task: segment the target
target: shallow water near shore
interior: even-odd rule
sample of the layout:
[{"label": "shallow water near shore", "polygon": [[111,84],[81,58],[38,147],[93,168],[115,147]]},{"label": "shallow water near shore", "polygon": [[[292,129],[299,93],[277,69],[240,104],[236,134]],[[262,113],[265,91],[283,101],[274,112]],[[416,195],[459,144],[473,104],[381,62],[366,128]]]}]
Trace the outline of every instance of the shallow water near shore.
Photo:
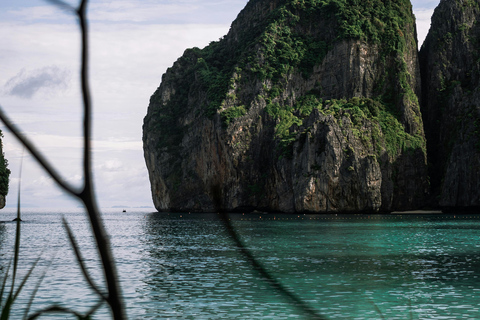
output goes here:
[{"label": "shallow water near shore", "polygon": [[[480,241],[480,214],[458,215],[301,215],[274,214],[230,215],[231,221],[245,244],[270,273],[327,319],[480,319]],[[216,214],[154,213],[141,209],[105,209],[103,214],[113,247],[129,318],[134,319],[304,319],[306,315],[261,278],[239,252]],[[25,210],[22,214],[20,277],[25,274],[33,262],[41,256],[34,273],[19,299],[13,319],[20,318],[38,278],[48,266],[47,274],[33,303],[32,312],[56,303],[83,312],[99,300],[82,278],[61,223],[61,216],[65,216],[83,250],[83,256],[96,282],[101,283],[100,271],[87,221],[81,210]],[[4,275],[12,255],[15,230],[15,210],[3,209],[0,215],[0,254],[0,275]],[[108,309],[101,308],[93,319],[108,319]],[[40,319],[74,319],[68,316],[51,314]]]}]

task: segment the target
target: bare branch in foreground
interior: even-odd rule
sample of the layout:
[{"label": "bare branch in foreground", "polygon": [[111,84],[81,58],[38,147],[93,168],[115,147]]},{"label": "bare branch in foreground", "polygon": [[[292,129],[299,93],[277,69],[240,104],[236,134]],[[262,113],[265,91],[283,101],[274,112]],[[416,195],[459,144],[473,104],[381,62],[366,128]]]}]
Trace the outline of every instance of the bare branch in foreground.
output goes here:
[{"label": "bare branch in foreground", "polygon": [[227,231],[237,247],[246,260],[252,265],[254,271],[256,271],[268,284],[285,298],[309,319],[316,320],[326,320],[328,319],[321,315],[293,292],[286,287],[277,279],[267,271],[265,267],[256,259],[248,248],[244,245],[235,229],[231,223],[227,213],[222,204],[223,203],[222,199],[223,197],[221,188],[219,184],[213,186],[211,191],[216,209],[219,213]]},{"label": "bare branch in foreground", "polygon": [[[88,54],[88,26],[86,13],[88,1],[82,0],[77,9],[60,0],[46,0],[60,8],[73,13],[77,16],[81,32],[81,84],[84,113],[83,126],[83,163],[84,185],[78,189],[65,182],[57,171],[34,145],[20,131],[0,108],[0,119],[14,135],[26,148],[36,160],[62,189],[82,202],[88,214],[91,229],[95,239],[99,256],[101,260],[108,293],[107,298],[91,283],[92,288],[101,295],[102,301],[106,298],[114,320],[126,320],[125,309],[116,268],[109,239],[99,212],[94,191],[92,175],[91,154],[91,143],[92,111],[88,72],[89,63]],[[73,311],[57,306],[53,306],[43,312],[64,312],[82,316]],[[94,307],[92,312],[99,307]]]}]

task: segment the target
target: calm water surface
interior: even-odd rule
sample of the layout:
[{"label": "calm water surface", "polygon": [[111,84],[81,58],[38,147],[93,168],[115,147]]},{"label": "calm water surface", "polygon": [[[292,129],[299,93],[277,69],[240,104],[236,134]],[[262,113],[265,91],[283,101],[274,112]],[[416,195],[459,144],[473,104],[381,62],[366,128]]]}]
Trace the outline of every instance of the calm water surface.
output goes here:
[{"label": "calm water surface", "polygon": [[[245,243],[264,266],[287,287],[328,319],[480,319],[480,214],[461,216],[414,215],[354,216],[288,215],[238,215],[231,215],[233,224]],[[129,317],[133,319],[306,319],[303,313],[262,280],[238,251],[215,214],[160,214],[137,209],[122,213],[120,208],[104,210],[104,219],[111,237]],[[83,256],[96,282],[102,285],[97,259],[86,219],[80,210],[56,210],[24,210],[21,234],[20,278],[39,256],[39,262],[18,301],[14,319],[21,318],[30,295],[42,273],[47,272],[32,306],[33,311],[55,304],[84,312],[98,300],[81,276],[61,224],[62,215],[66,217],[83,249]],[[16,216],[13,210],[3,209],[0,215],[0,254],[0,272],[2,278],[12,257],[15,223],[8,222]],[[108,309],[98,310],[94,319],[108,319]],[[63,315],[48,315],[40,319],[74,319]]]}]

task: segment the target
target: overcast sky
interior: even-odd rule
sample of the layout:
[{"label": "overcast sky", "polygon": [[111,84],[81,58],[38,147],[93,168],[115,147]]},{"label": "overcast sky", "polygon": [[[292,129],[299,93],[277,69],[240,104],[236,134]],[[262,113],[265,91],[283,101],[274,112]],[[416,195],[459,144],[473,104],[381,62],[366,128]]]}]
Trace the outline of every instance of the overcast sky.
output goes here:
[{"label": "overcast sky", "polygon": [[[91,0],[88,9],[91,45],[91,64],[90,73],[94,112],[94,126],[93,149],[95,184],[100,206],[104,207],[119,206],[153,206],[142,147],[142,125],[150,97],[158,86],[162,75],[187,48],[196,46],[201,48],[226,34],[231,23],[248,1],[244,0]],[[79,86],[79,33],[75,18],[45,1],[35,0],[0,0],[0,105],[10,117],[60,171],[65,179],[77,184],[81,184],[81,125],[82,113]],[[25,153],[22,177],[22,206],[27,207],[76,207],[78,203],[68,198],[35,163],[29,154]],[[18,187],[19,166],[23,149],[1,123],[0,128],[4,132],[3,147],[12,173],[7,206],[15,206]],[[430,26],[430,18],[439,0],[413,1],[419,38],[421,44]]]}]

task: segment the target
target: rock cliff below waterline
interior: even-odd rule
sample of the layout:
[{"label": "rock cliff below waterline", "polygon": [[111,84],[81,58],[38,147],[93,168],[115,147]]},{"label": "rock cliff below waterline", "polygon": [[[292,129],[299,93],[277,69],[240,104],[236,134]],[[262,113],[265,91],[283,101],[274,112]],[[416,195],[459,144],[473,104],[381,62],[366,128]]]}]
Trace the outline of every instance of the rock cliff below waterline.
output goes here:
[{"label": "rock cliff below waterline", "polygon": [[220,205],[227,210],[255,210],[293,212],[374,212],[417,208],[423,204],[428,193],[425,138],[418,99],[421,87],[414,16],[409,1],[402,0],[361,2],[353,1],[347,5],[342,1],[251,0],[239,15],[226,36],[203,49],[188,49],[163,76],[161,84],[151,98],[143,129],[144,152],[151,183],[154,204],[159,211],[215,211],[213,189],[221,190]]},{"label": "rock cliff below waterline", "polygon": [[428,144],[429,161],[432,163],[430,173],[432,185],[432,192],[441,207],[462,209],[480,207],[480,3],[476,0],[442,0],[432,16],[431,28],[420,52],[422,65],[423,97],[424,103],[422,107]]}]

